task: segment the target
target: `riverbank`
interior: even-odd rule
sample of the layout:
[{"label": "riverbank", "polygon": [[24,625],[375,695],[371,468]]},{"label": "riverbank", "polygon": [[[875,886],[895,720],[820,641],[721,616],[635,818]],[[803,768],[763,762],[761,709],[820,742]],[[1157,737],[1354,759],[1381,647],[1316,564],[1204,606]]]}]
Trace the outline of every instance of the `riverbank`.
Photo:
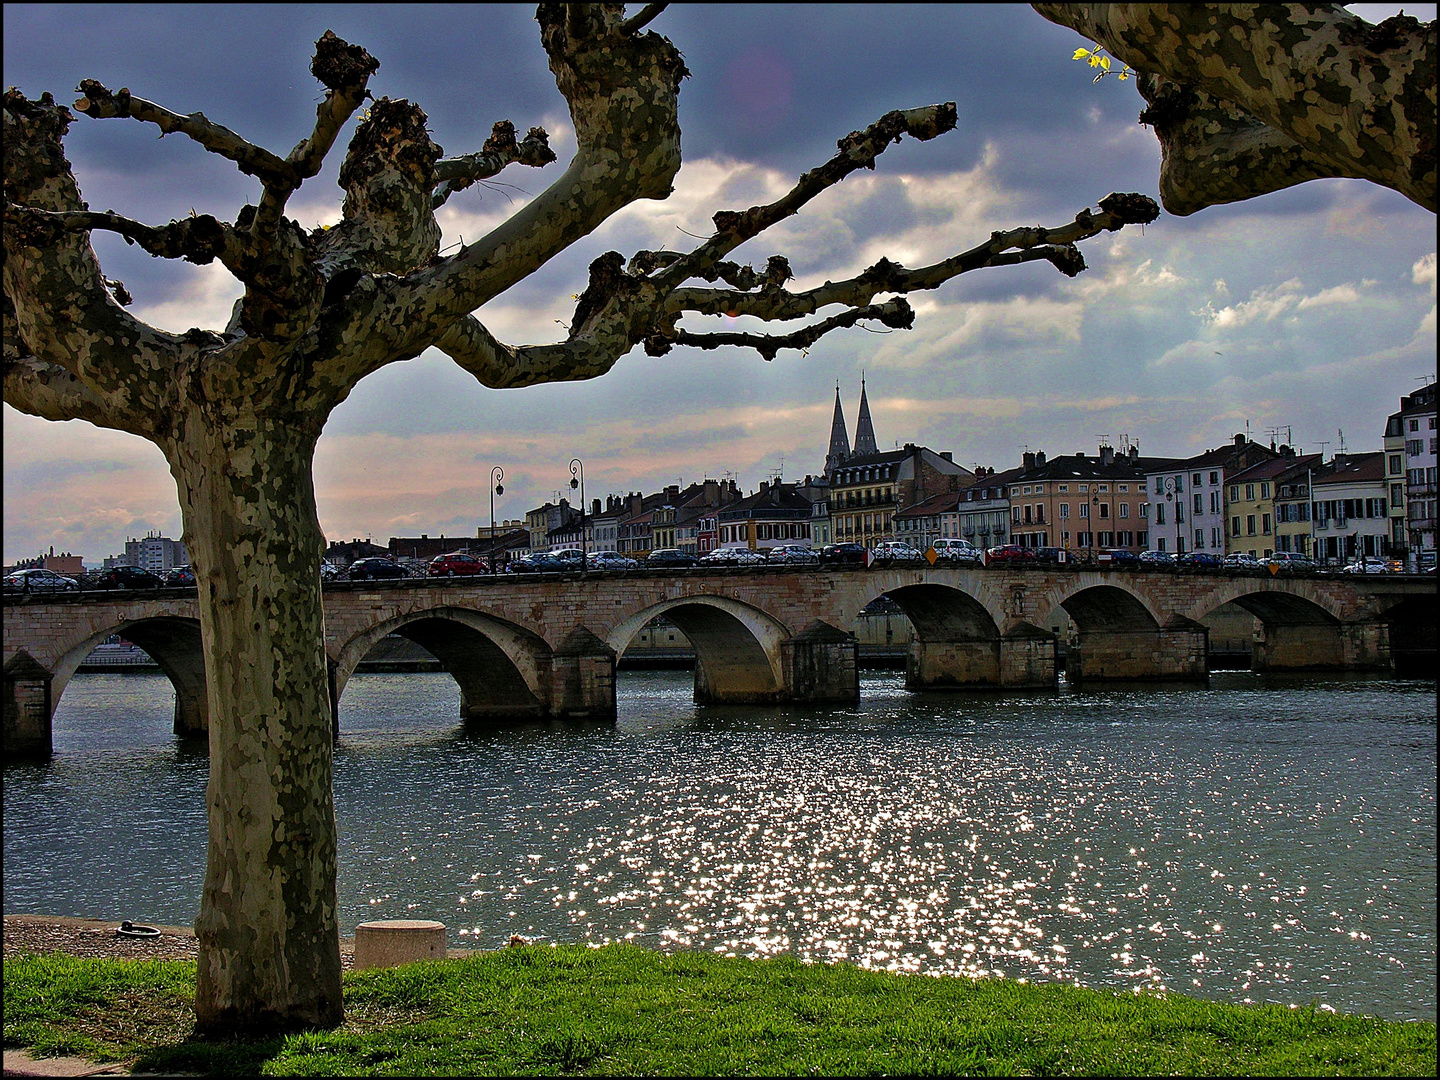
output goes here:
[{"label": "riverbank", "polygon": [[[1422,1075],[1436,1072],[1435,1024],[1390,1022],[1305,1008],[1230,1005],[1171,995],[1120,993],[994,979],[933,978],[779,959],[755,960],[693,952],[667,954],[625,946],[523,946],[383,971],[349,972],[345,975],[346,1023],[338,1030],[233,1043],[192,1037],[195,962],[181,959],[156,962],[11,953],[12,917],[6,917],[5,1047],[24,1049],[37,1058],[68,1053],[146,1071],[199,1074],[396,1075],[557,1073],[727,1075],[933,1073],[943,1074]],[[56,926],[61,934],[92,928]]]}]

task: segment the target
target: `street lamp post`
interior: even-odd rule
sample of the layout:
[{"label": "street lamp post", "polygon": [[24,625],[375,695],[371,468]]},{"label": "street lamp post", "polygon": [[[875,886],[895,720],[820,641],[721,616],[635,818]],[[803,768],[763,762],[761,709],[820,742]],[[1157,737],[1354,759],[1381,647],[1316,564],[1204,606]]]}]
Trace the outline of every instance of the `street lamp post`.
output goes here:
[{"label": "street lamp post", "polygon": [[1176,531],[1176,554],[1178,558],[1181,545],[1180,539],[1181,533],[1179,516],[1179,503],[1176,499],[1176,478],[1168,475],[1164,480],[1164,486],[1167,503],[1172,503],[1172,512],[1175,519]]},{"label": "street lamp post", "polygon": [[580,498],[580,526],[582,546],[582,564],[581,569],[582,575],[586,573],[588,568],[588,555],[585,528],[585,495],[583,477],[583,463],[580,459],[576,458],[570,461],[570,469],[572,476],[570,483],[572,490],[578,489]]},{"label": "street lamp post", "polygon": [[1098,519],[1098,509],[1100,502],[1098,495],[1093,495],[1092,500],[1091,511],[1089,524],[1090,528],[1088,534],[1090,550],[1090,561],[1093,565],[1095,561],[1096,522]]},{"label": "street lamp post", "polygon": [[495,549],[495,541],[496,527],[494,505],[494,497],[498,494],[503,496],[503,486],[500,482],[503,478],[503,471],[501,467],[497,466],[492,469],[490,499],[491,533],[490,572],[493,576],[496,572]]}]

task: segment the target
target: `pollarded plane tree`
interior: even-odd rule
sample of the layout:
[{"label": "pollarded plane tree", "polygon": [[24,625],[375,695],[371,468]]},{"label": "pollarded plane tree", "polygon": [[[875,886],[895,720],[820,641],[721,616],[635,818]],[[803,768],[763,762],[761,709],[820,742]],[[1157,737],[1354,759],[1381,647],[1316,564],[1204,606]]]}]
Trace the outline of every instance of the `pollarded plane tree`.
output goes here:
[{"label": "pollarded plane tree", "polygon": [[[576,154],[560,177],[488,235],[441,257],[435,211],[448,197],[512,164],[540,166],[554,159],[540,130],[521,138],[503,121],[477,153],[447,158],[429,137],[422,109],[404,100],[375,100],[356,127],[338,177],[345,194],[340,224],[308,233],[284,215],[287,199],[320,165],[362,103],[378,61],[328,32],[317,44],[311,71],[326,88],[313,131],[283,158],[196,113],[184,116],[129,92],[84,81],[75,110],[97,120],[125,118],[183,134],[258,180],[261,194],[230,222],[199,214],[160,226],[86,208],[61,144],[74,115],[47,95],[33,101],[12,90],[4,99],[4,400],[22,411],[54,420],[79,419],[142,436],[162,449],[177,484],[188,548],[197,575],[209,703],[208,850],[198,934],[197,1017],[202,1030],[327,1026],[341,1019],[329,694],[319,570],[323,544],[312,481],[312,457],[327,416],[367,374],[436,346],[491,388],[599,377],[638,343],[654,354],[679,346],[745,345],[767,358],[863,320],[908,327],[914,318],[903,294],[936,287],[966,271],[1045,259],[1070,276],[1084,269],[1078,241],[1157,216],[1156,204],[1141,195],[1111,195],[1064,225],[998,231],[970,250],[930,267],[910,270],[885,260],[856,277],[804,291],[787,290],[788,265],[776,256],[759,272],[724,258],[903,138],[933,139],[956,125],[954,103],[893,112],[840,140],[838,152],[773,204],[715,214],[713,235],[688,252],[653,251],[596,258],[563,343],[533,346],[503,344],[472,314],[637,198],[667,198],[681,160],[676,104],[685,64],[670,41],[645,28],[663,4],[626,18],[623,5],[542,5],[537,12],[543,46],[575,127]],[[245,287],[225,328],[168,334],[129,315],[123,285],[106,279],[89,242],[94,229],[116,233],[155,256],[224,265]],[[679,326],[682,315],[723,312],[772,321],[819,317],[788,333],[698,333]]]},{"label": "pollarded plane tree", "polygon": [[1214,205],[1244,200],[1318,178],[1361,178],[1392,189],[1433,212],[1436,208],[1437,27],[1401,13],[1373,25],[1336,4],[1242,4],[1033,3],[1038,13],[1093,40],[1139,73],[1137,84],[1147,104],[1139,119],[1154,128],[1162,147],[1160,192],[1165,210],[1180,217]]}]

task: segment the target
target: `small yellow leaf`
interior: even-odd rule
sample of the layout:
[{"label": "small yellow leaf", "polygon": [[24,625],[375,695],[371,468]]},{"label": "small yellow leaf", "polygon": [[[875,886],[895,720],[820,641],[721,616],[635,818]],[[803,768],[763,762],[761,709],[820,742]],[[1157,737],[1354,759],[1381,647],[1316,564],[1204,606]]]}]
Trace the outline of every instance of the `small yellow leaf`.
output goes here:
[{"label": "small yellow leaf", "polygon": [[1071,60],[1078,60],[1086,57],[1090,55],[1090,50],[1082,47],[1077,49],[1073,55]]},{"label": "small yellow leaf", "polygon": [[1117,74],[1118,80],[1123,81],[1127,81],[1130,75],[1126,72],[1121,72]]},{"label": "small yellow leaf", "polygon": [[1089,66],[1095,67],[1100,65],[1101,61],[1101,57],[1092,54],[1089,58]]},{"label": "small yellow leaf", "polygon": [[1111,59],[1107,56],[1100,58],[1100,66],[1108,72],[1111,66]]}]

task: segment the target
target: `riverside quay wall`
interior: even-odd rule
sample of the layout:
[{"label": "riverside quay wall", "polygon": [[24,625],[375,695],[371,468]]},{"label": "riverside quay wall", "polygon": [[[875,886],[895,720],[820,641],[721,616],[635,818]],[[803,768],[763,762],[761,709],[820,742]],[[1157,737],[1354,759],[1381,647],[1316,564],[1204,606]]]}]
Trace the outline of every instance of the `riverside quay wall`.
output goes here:
[{"label": "riverside quay wall", "polygon": [[[695,696],[700,703],[854,703],[859,693],[855,638],[844,630],[876,598],[886,596],[909,618],[914,636],[907,661],[907,685],[914,689],[1056,686],[1057,624],[1068,624],[1066,674],[1071,683],[1205,678],[1208,616],[1220,609],[1244,611],[1256,619],[1252,662],[1260,669],[1394,670],[1402,657],[1435,657],[1436,598],[1434,576],[1297,577],[1100,569],[966,567],[918,565],[848,569],[793,567],[428,579],[326,585],[326,646],[335,715],[348,680],[367,653],[388,635],[399,634],[428,650],[459,683],[461,717],[480,722],[545,717],[614,717],[616,658],[643,627],[662,615],[681,630],[696,651]],[[197,600],[193,589],[4,597],[5,749],[48,752],[51,718],[67,682],[95,645],[116,633],[147,651],[174,684],[176,732],[205,731],[209,711]]]}]

